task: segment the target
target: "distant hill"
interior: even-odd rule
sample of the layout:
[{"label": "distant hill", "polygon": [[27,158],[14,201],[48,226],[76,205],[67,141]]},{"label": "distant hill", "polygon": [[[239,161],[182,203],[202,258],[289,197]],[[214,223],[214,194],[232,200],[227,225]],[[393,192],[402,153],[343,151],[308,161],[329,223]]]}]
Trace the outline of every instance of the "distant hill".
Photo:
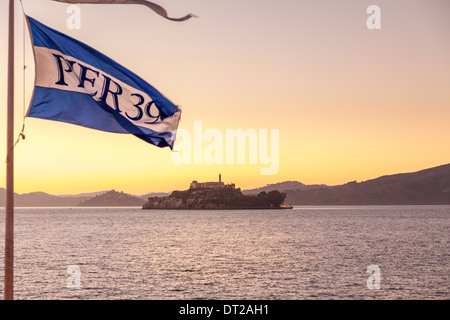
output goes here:
[{"label": "distant hill", "polygon": [[[36,192],[21,194],[14,193],[14,203],[15,207],[74,207],[93,199],[100,195],[106,194],[109,191],[98,191],[100,192],[85,193],[74,195],[60,195],[62,196],[53,195],[43,192]],[[126,206],[130,205],[132,206],[136,205],[141,206],[148,198],[147,194],[141,197],[129,195],[135,199],[131,200],[124,200],[123,197],[116,197],[121,201],[116,201],[117,199],[111,198],[109,202],[105,202],[105,206],[125,205]],[[0,207],[5,207],[5,195],[6,191],[4,188],[0,188]],[[151,193],[150,195],[167,195],[164,193]],[[96,206],[93,200],[92,203],[88,206]],[[101,199],[97,199],[96,201],[101,201]]]},{"label": "distant hill", "polygon": [[281,192],[284,192],[288,190],[305,190],[323,188],[328,188],[328,186],[321,184],[323,185],[306,185],[300,182],[296,181],[284,181],[286,182],[282,182],[273,184],[269,184],[263,187],[252,189],[243,190],[242,193],[245,195],[256,195],[263,191],[268,192],[272,191],[277,190]]},{"label": "distant hill", "polygon": [[59,197],[76,198],[87,198],[85,199],[91,198],[98,195],[105,193],[110,190],[103,190],[105,191],[100,191],[87,193],[75,194],[71,195],[73,194],[62,195]]},{"label": "distant hill", "polygon": [[[85,196],[58,196],[52,195],[42,192],[31,192],[33,193],[20,194],[14,193],[14,205],[17,207],[71,207],[76,206],[82,201],[89,199],[91,197]],[[0,188],[0,206],[3,207],[5,206],[5,195],[6,191],[4,188]]]},{"label": "distant hill", "polygon": [[[80,204],[97,196],[107,193],[109,191],[99,191],[97,192],[62,195],[53,195],[43,192],[35,192],[22,194],[14,193],[14,203],[15,207],[72,207],[79,206]],[[171,193],[153,193],[137,196],[129,195],[135,198],[133,201],[125,202],[123,203],[131,203],[132,206],[136,205],[140,206],[147,201],[148,197],[155,196],[166,196]],[[6,191],[4,188],[0,188],[0,207],[5,207],[5,195]],[[105,206],[114,206],[114,204],[108,204]],[[113,202],[119,204],[120,206],[120,202]]]},{"label": "distant hill", "polygon": [[144,199],[121,192],[119,192],[112,190],[105,193],[96,196],[80,203],[79,206],[86,207],[96,207],[117,206],[141,206],[145,203]]},{"label": "distant hill", "polygon": [[359,183],[352,182],[342,185],[316,189],[304,190],[293,190],[285,191],[287,195],[285,202],[297,205],[427,205],[450,204],[450,164],[411,173],[397,174],[385,176]]}]

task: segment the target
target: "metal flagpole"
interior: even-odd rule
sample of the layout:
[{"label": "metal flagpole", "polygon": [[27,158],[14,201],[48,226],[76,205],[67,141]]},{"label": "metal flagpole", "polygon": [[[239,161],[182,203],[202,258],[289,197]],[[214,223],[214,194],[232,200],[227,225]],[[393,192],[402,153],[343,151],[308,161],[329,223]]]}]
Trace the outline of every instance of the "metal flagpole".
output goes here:
[{"label": "metal flagpole", "polygon": [[4,300],[13,300],[14,250],[14,0],[9,0],[9,25],[8,48],[8,72],[7,107],[7,148],[6,152],[7,156],[6,171],[6,197],[5,220],[5,253],[4,284]]}]

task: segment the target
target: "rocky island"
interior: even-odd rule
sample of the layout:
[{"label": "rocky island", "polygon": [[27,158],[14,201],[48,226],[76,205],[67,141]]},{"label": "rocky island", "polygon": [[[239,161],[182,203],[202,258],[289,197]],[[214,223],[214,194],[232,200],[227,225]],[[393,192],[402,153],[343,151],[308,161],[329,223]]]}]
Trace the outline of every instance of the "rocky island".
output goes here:
[{"label": "rocky island", "polygon": [[257,195],[246,196],[242,194],[240,188],[235,188],[234,184],[225,185],[221,180],[221,175],[219,175],[219,182],[208,182],[200,183],[194,180],[191,184],[189,189],[184,191],[173,191],[169,196],[163,197],[149,197],[147,202],[143,205],[143,209],[170,209],[193,210],[235,209],[278,209],[293,208],[286,206],[282,206],[286,195],[276,190],[268,192],[263,191]]}]

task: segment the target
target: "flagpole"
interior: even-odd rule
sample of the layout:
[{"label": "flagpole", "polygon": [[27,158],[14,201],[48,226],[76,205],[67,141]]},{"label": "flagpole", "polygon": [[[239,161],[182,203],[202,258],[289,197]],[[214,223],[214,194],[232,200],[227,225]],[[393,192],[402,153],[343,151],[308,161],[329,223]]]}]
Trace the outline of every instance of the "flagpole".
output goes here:
[{"label": "flagpole", "polygon": [[9,0],[9,25],[8,48],[8,72],[7,107],[7,148],[6,152],[7,156],[6,171],[6,197],[5,220],[5,257],[4,280],[4,300],[13,300],[14,251],[14,0]]}]

